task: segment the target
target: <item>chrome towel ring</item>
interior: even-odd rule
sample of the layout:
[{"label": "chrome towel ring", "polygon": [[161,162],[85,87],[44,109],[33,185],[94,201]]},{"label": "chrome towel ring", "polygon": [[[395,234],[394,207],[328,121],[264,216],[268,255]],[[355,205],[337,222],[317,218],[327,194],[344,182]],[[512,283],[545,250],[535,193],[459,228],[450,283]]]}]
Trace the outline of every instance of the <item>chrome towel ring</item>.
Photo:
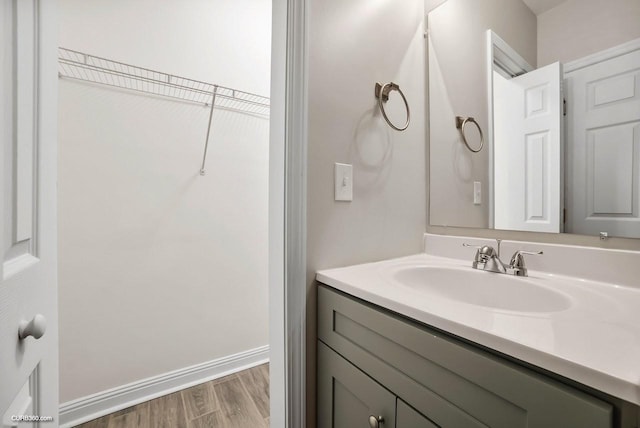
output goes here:
[{"label": "chrome towel ring", "polygon": [[[410,121],[410,110],[407,99],[401,90],[398,84],[392,82],[384,84],[375,83],[375,95],[378,100],[378,105],[381,112],[384,118],[391,128],[398,131],[403,131],[407,129],[409,125]],[[399,91],[405,105],[407,115],[405,124],[401,127],[399,127],[393,124],[388,117],[385,111],[383,103],[388,101],[389,97],[389,93],[393,90]]]},{"label": "chrome towel ring", "polygon": [[[472,117],[463,118],[465,117],[456,116],[456,128],[460,130],[464,143],[469,150],[474,153],[477,153],[481,151],[484,145],[484,139],[482,130],[478,122]],[[479,132],[480,136],[480,145],[478,149],[473,149],[469,144],[466,138],[465,133],[465,127],[467,123],[473,123],[477,128]]]}]

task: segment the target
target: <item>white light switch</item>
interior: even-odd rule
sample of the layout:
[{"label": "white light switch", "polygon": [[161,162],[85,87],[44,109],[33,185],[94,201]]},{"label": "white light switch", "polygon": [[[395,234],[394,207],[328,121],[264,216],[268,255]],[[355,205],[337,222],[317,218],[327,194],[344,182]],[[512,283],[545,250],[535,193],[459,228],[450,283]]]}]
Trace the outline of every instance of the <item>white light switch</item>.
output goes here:
[{"label": "white light switch", "polygon": [[352,165],[348,164],[335,163],[334,175],[335,191],[335,201],[353,201],[353,169]]},{"label": "white light switch", "polygon": [[474,202],[475,205],[479,205],[482,203],[481,182],[480,182],[475,181],[474,184],[473,198]]}]

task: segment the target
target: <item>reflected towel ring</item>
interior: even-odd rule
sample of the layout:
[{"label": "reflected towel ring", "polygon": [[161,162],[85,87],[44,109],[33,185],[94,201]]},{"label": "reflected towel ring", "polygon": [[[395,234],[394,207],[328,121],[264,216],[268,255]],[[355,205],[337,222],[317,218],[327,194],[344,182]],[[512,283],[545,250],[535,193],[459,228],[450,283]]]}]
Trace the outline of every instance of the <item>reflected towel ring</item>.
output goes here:
[{"label": "reflected towel ring", "polygon": [[[381,112],[384,118],[391,128],[398,131],[403,131],[407,129],[409,125],[410,121],[410,110],[407,99],[401,90],[398,84],[392,82],[384,84],[375,83],[375,95],[378,100],[378,105]],[[393,90],[399,91],[405,105],[407,116],[405,124],[401,127],[398,127],[391,122],[386,113],[384,107],[383,103],[388,101],[389,97],[389,93]]]},{"label": "reflected towel ring", "polygon": [[[482,129],[478,123],[473,117],[469,117],[465,118],[458,116],[456,116],[456,128],[460,130],[464,143],[469,150],[474,153],[477,153],[481,151],[484,145],[484,139]],[[480,145],[478,149],[473,149],[469,144],[466,138],[464,130],[467,123],[474,123],[479,132],[480,136]]]}]

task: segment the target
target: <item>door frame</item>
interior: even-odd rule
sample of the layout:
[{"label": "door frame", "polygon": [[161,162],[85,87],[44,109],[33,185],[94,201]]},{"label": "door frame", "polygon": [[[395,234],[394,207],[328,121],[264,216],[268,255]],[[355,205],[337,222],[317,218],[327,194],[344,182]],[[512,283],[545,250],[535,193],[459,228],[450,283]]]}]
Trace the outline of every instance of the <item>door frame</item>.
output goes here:
[{"label": "door frame", "polygon": [[493,96],[494,89],[493,70],[497,71],[505,76],[510,75],[510,77],[521,75],[536,69],[528,63],[523,57],[497,34],[490,29],[486,33],[486,41],[487,45],[486,54],[486,62],[487,96],[488,103],[487,110],[488,115],[487,144],[489,163],[489,171],[491,184],[488,189],[489,211],[489,229],[494,229],[495,217],[494,209],[495,195],[493,183],[495,182],[494,147],[493,143],[494,135],[494,111],[493,107],[494,103]]},{"label": "door frame", "polygon": [[630,41],[581,58],[564,64],[564,74],[565,76],[570,73],[589,66],[621,56],[635,51],[640,49],[640,38]]},{"label": "door frame", "polygon": [[305,401],[306,397],[306,205],[307,149],[307,21],[307,0],[272,0],[272,43],[269,181],[269,269],[270,367],[271,372],[270,391],[270,421],[272,426],[297,428],[306,425]]}]

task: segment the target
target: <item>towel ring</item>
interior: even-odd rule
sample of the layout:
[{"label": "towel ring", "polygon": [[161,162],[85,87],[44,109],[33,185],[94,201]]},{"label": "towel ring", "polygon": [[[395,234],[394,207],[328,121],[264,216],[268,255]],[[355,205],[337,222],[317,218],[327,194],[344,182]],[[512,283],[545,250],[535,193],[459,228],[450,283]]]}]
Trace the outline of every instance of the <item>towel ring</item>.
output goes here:
[{"label": "towel ring", "polygon": [[[481,151],[484,145],[484,139],[482,130],[480,126],[476,120],[472,117],[462,118],[464,117],[456,116],[456,128],[460,130],[464,143],[469,150],[474,153],[477,153]],[[479,132],[480,136],[480,145],[478,149],[473,149],[469,144],[466,138],[464,130],[467,123],[473,123],[477,128]]]},{"label": "towel ring", "polygon": [[[375,95],[378,100],[378,105],[381,112],[384,118],[391,128],[398,131],[403,131],[407,129],[409,125],[410,121],[410,110],[407,99],[401,90],[398,84],[392,82],[384,84],[375,83]],[[388,101],[389,97],[389,93],[393,90],[399,91],[405,105],[407,116],[405,124],[401,127],[398,127],[391,122],[386,113],[384,107],[383,103]]]}]

